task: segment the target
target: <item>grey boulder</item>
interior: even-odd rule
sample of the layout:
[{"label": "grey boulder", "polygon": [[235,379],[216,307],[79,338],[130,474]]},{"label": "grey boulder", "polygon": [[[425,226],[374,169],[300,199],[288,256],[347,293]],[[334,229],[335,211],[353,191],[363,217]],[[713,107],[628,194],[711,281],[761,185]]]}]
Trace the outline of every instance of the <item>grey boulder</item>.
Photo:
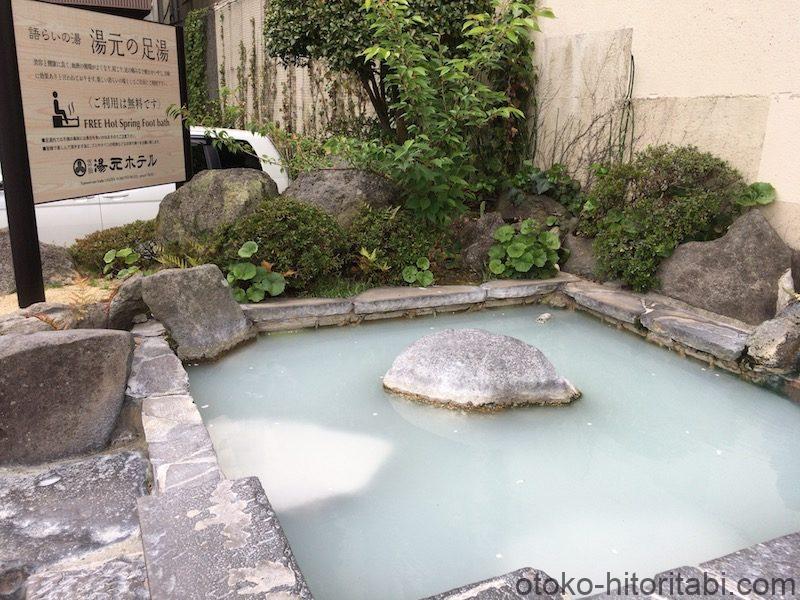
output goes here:
[{"label": "grey boulder", "polygon": [[157,236],[163,243],[183,245],[194,243],[203,243],[219,226],[231,224],[255,211],[264,200],[278,195],[277,185],[266,173],[253,169],[214,169],[200,172],[186,184],[164,198],[160,204],[156,225]]},{"label": "grey boulder", "polygon": [[778,282],[778,297],[776,307],[776,314],[778,314],[792,302],[793,302],[797,294],[795,287],[792,269],[788,269],[781,277]]},{"label": "grey boulder", "polygon": [[790,372],[800,368],[800,302],[794,302],[782,310],[776,318],[766,321],[759,325],[747,341],[748,355],[758,365],[765,368],[781,372]]},{"label": "grey boulder", "polygon": [[599,279],[597,260],[593,248],[593,239],[580,237],[570,234],[565,235],[562,241],[562,246],[569,251],[569,256],[561,269],[565,272],[595,280]]},{"label": "grey boulder", "polygon": [[[74,265],[68,249],[50,244],[40,243],[40,251],[43,274],[45,284],[59,284],[71,282],[75,275]],[[12,294],[16,289],[11,250],[10,238],[8,229],[0,229],[0,294]]]},{"label": "grey boulder", "polygon": [[252,337],[254,333],[252,325],[246,318],[240,306],[234,299],[220,269],[215,265],[204,265],[188,269],[167,269],[142,279],[142,297],[155,318],[164,325],[177,345],[177,355],[184,360],[213,359],[223,352]]},{"label": "grey boulder", "polygon": [[284,197],[296,199],[301,202],[313,205],[336,219],[339,224],[345,227],[350,224],[364,205],[374,208],[382,208],[396,203],[400,196],[398,188],[388,179],[371,171],[348,168],[337,168],[316,170],[300,174],[283,193]]},{"label": "grey boulder", "polygon": [[520,405],[539,404],[564,404],[580,397],[580,392],[570,383],[558,375],[554,367],[540,350],[517,339],[476,329],[448,329],[421,338],[404,350],[396,359],[384,377],[383,384],[387,390],[414,399],[453,408],[490,410]]},{"label": "grey boulder", "polygon": [[130,330],[134,323],[134,318],[148,312],[148,308],[142,297],[141,286],[142,276],[138,273],[123,282],[117,290],[108,307],[108,327],[112,329],[126,330]]},{"label": "grey boulder", "polygon": [[493,237],[494,231],[505,223],[499,212],[490,212],[483,215],[478,219],[466,222],[457,235],[463,249],[462,254],[462,261],[465,267],[477,273],[482,272],[488,260],[488,251],[496,242]]},{"label": "grey boulder", "polygon": [[132,334],[125,332],[89,330],[43,332],[0,337],[0,441],[0,464],[35,463],[59,458],[105,447],[108,443],[122,405],[134,344]]},{"label": "grey boulder", "polygon": [[712,241],[687,243],[679,246],[671,256],[664,261],[658,271],[658,277],[664,294],[704,309],[752,324],[758,324],[774,316],[778,297],[778,280],[791,266],[792,252],[758,210],[752,210],[737,219],[724,236]]},{"label": "grey boulder", "polygon": [[530,218],[534,219],[540,226],[545,226],[547,218],[551,216],[557,217],[561,221],[567,217],[566,207],[548,196],[523,193],[521,197],[514,197],[510,191],[500,196],[497,205],[497,210],[502,216],[505,221],[519,221]]}]

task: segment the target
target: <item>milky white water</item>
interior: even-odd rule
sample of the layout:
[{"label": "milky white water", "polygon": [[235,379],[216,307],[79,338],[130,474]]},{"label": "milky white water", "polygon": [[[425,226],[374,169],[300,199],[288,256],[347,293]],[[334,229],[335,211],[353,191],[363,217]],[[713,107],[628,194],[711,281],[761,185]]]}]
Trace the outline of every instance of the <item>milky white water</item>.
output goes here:
[{"label": "milky white water", "polygon": [[[800,407],[779,396],[649,344],[634,335],[611,328],[586,315],[534,306],[267,335],[214,363],[190,369],[191,389],[209,430],[227,477],[259,476],[317,600],[412,600],[525,566],[537,567],[559,578],[561,573],[604,581],[608,570],[618,577],[626,571],[647,577],[669,568],[696,563],[800,529]],[[450,327],[476,327],[520,338],[542,349],[562,374],[583,391],[583,398],[568,406],[517,409],[495,414],[465,414],[413,403],[384,393],[380,379],[402,348],[431,331]],[[548,309],[554,316],[541,326],[534,319]]]}]

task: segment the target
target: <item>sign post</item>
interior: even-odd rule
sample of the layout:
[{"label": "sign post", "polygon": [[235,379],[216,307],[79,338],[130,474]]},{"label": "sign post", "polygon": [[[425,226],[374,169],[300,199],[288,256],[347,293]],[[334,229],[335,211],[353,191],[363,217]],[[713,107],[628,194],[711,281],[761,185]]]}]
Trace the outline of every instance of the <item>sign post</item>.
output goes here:
[{"label": "sign post", "polygon": [[0,38],[6,41],[0,45],[0,160],[4,173],[4,188],[14,271],[19,305],[23,308],[45,299],[41,260],[27,150],[24,124],[20,116],[22,104],[13,21],[10,0],[0,0]]},{"label": "sign post", "polygon": [[34,208],[36,204],[187,180],[190,173],[189,136],[181,121],[168,117],[168,107],[186,105],[182,31],[174,27],[31,0],[0,0],[0,127],[0,150],[18,297],[21,308],[44,299],[41,266]]}]

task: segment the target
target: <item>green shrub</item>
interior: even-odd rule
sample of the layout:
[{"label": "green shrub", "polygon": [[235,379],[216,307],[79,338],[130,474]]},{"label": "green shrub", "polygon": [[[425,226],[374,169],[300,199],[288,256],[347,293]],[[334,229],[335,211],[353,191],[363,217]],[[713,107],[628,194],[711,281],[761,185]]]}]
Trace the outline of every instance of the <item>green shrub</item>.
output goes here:
[{"label": "green shrub", "polygon": [[639,153],[631,163],[612,166],[601,173],[584,206],[578,231],[584,235],[595,236],[594,249],[601,275],[621,280],[638,291],[645,291],[658,285],[656,273],[661,261],[670,255],[679,244],[692,241],[713,239],[723,234],[734,219],[747,207],[771,202],[775,194],[771,184],[758,183],[746,186],[740,174],[725,161],[691,147],[658,146]]},{"label": "green shrub", "polygon": [[155,241],[155,220],[137,221],[132,223],[95,232],[77,240],[70,248],[71,255],[79,269],[95,273],[101,273],[106,265],[104,257],[109,250],[124,248],[129,248],[140,255],[140,267],[144,269],[153,266],[156,262],[157,245]]},{"label": "green shrub", "polygon": [[621,280],[638,291],[645,291],[658,285],[655,274],[662,260],[670,255],[680,243],[701,237],[700,233],[712,230],[721,210],[719,197],[708,193],[700,193],[696,195],[677,197],[667,204],[651,199],[642,199],[636,205],[622,210],[612,209],[603,220],[594,244],[594,249],[601,272],[604,276]]},{"label": "green shrub", "polygon": [[490,248],[488,267],[490,272],[497,276],[507,278],[543,278],[555,276],[558,272],[559,252],[561,246],[558,234],[552,231],[542,229],[533,219],[526,219],[519,224],[519,232],[514,225],[502,225],[494,231],[493,236],[497,243]]},{"label": "green shrub", "polygon": [[219,249],[217,262],[221,268],[225,268],[230,257],[236,256],[239,250],[245,242],[252,241],[259,247],[251,257],[254,262],[268,261],[275,271],[285,273],[287,288],[297,291],[304,291],[317,279],[340,273],[348,248],[347,239],[343,231],[334,219],[317,208],[292,199],[279,197],[265,201],[256,212],[245,217],[237,223],[223,228],[219,233]]},{"label": "green shrub", "polygon": [[739,201],[746,193],[746,187],[741,175],[724,160],[690,146],[678,147],[670,145],[662,145],[648,148],[637,154],[632,162],[612,166],[599,176],[584,205],[579,225],[579,233],[592,237],[599,233],[604,218],[614,209],[620,211],[629,207],[634,208],[644,201],[651,205],[654,200],[656,209],[667,205],[677,198],[692,196],[711,199],[718,214],[708,222],[706,231],[698,231],[698,235],[709,239],[722,234],[740,211]]},{"label": "green shrub", "polygon": [[443,234],[441,229],[430,222],[417,217],[410,210],[397,207],[376,210],[365,206],[352,223],[349,232],[354,253],[358,255],[358,264],[362,273],[370,280],[382,283],[402,284],[404,281],[402,271],[406,266],[416,264],[421,257],[430,259],[434,248],[441,239]]}]

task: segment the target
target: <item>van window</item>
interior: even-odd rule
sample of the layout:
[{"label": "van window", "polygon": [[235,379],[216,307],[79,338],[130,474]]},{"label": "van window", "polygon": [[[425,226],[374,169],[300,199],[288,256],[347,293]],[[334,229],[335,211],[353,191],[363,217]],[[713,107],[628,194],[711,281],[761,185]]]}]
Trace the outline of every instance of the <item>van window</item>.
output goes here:
[{"label": "van window", "polygon": [[196,174],[209,168],[208,167],[204,149],[205,143],[192,141],[190,149],[191,149],[191,164],[192,174]]},{"label": "van window", "polygon": [[253,148],[248,142],[240,140],[236,140],[244,150],[236,153],[230,151],[224,147],[219,147],[218,152],[221,164],[221,168],[225,169],[236,168],[248,168],[262,170],[261,164]]}]

